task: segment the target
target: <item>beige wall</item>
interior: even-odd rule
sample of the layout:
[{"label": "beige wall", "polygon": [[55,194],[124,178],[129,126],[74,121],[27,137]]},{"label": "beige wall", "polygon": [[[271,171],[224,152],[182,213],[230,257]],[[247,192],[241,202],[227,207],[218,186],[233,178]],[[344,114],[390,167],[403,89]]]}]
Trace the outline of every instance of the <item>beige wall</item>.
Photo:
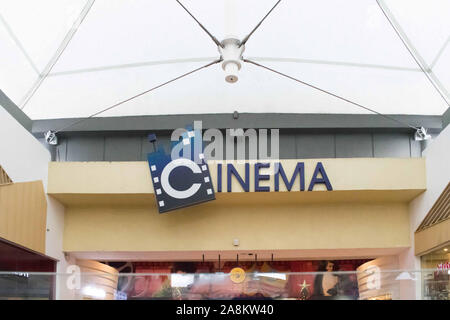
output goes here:
[{"label": "beige wall", "polygon": [[240,238],[239,250],[264,250],[364,248],[381,248],[406,247],[410,245],[407,206],[401,203],[354,203],[302,204],[274,202],[268,205],[265,201],[239,204],[231,202],[227,206],[227,201],[219,195],[218,200],[193,207],[182,209],[169,214],[158,214],[155,205],[145,206],[93,206],[71,207],[66,208],[64,247],[64,251],[122,251],[233,250],[232,239]]},{"label": "beige wall", "polygon": [[[305,165],[305,188],[307,189],[317,162],[322,161],[334,191],[368,190],[425,190],[425,160],[418,158],[397,159],[389,158],[353,158],[351,159],[318,159],[296,160],[280,160],[289,179],[298,161],[303,161]],[[50,162],[49,171],[48,194],[140,194],[153,193],[149,167],[147,162]],[[217,163],[211,161],[209,164],[212,181],[217,191]],[[222,160],[222,191],[226,192],[226,162]],[[250,191],[254,191],[254,168],[250,166]],[[244,192],[233,176],[232,182],[233,192]],[[232,160],[232,162],[241,174],[244,178],[244,165]],[[273,174],[270,180],[261,182],[260,186],[270,186],[273,191]],[[261,169],[260,174],[270,174],[273,170],[273,165],[268,169]],[[299,190],[299,181],[297,176],[292,192]],[[317,185],[313,191],[326,190],[324,185]],[[280,177],[280,191],[286,191],[285,187]]]},{"label": "beige wall", "polygon": [[46,221],[47,205],[43,185],[41,181],[33,181],[35,182],[14,183],[0,186],[0,237],[35,251],[45,254]]},{"label": "beige wall", "polygon": [[425,229],[419,232],[415,233],[415,254],[418,256],[422,255],[441,246],[446,243],[450,242],[450,219],[446,220]]},{"label": "beige wall", "polygon": [[[51,163],[49,170],[49,194],[63,203],[66,207],[64,241],[64,250],[71,252],[132,252],[177,251],[276,250],[328,250],[374,248],[405,248],[410,246],[409,224],[407,206],[409,201],[425,190],[425,165],[422,159],[362,159],[349,159],[282,160],[283,167],[289,177],[298,161],[304,161],[306,174],[305,185],[307,189],[317,161],[322,161],[334,190],[323,192],[324,186],[317,186],[313,192],[298,192],[298,179],[292,192],[244,192],[233,178],[233,193],[216,193],[217,200],[163,214],[158,214],[147,162],[137,162]],[[216,164],[210,163],[212,181],[216,185]],[[226,176],[224,167],[222,189],[226,192]],[[237,237],[240,241],[239,247],[234,247],[232,242]],[[260,185],[270,185],[273,191],[273,179]],[[251,166],[251,191],[253,191],[253,171]],[[243,165],[233,162],[242,172]],[[280,182],[281,190],[286,191]]]}]

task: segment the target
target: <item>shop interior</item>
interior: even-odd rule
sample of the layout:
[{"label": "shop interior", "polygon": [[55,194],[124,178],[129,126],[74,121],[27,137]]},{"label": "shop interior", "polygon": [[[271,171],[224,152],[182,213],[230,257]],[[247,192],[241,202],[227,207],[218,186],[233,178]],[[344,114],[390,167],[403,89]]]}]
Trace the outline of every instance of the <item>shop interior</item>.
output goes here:
[{"label": "shop interior", "polygon": [[423,280],[422,295],[423,299],[438,300],[450,300],[450,241],[436,249],[422,256],[421,257],[421,267],[426,271],[422,273]]},{"label": "shop interior", "polygon": [[[119,272],[117,290],[123,294],[130,300],[143,299],[169,299],[179,297],[191,299],[338,299],[355,300],[359,298],[357,278],[355,272],[358,267],[371,260],[367,259],[315,260],[277,260],[272,257],[260,261],[255,253],[244,260],[239,260],[239,255],[233,260],[198,261],[150,262],[139,261],[133,262],[122,262],[100,261],[114,268]],[[179,288],[174,292],[174,287]]]},{"label": "shop interior", "polygon": [[14,300],[21,299],[46,300],[54,298],[55,288],[55,275],[36,275],[36,273],[52,273],[56,271],[56,260],[47,256],[41,254],[25,248],[1,238],[0,239],[0,300]]}]

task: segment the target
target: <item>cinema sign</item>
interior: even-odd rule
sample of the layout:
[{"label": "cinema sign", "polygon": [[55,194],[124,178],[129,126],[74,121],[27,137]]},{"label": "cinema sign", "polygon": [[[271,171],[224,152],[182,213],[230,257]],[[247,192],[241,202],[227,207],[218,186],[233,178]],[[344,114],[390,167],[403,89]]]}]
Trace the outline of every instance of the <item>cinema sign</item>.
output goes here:
[{"label": "cinema sign", "polygon": [[215,200],[215,192],[259,192],[300,191],[313,191],[318,189],[332,191],[333,189],[325,168],[322,162],[306,162],[309,175],[305,174],[305,162],[294,162],[290,160],[281,162],[273,161],[268,162],[246,161],[242,163],[236,161],[232,163],[224,162],[206,162],[202,154],[198,154],[202,162],[198,163],[190,159],[180,158],[171,161],[169,156],[160,151],[149,155],[148,159],[159,212],[162,213],[204,202]]},{"label": "cinema sign", "polygon": [[[294,188],[295,183],[298,179],[298,188],[294,189],[301,191],[312,191],[316,185],[324,185],[327,191],[332,191],[333,189],[325,169],[321,161],[315,164],[314,171],[310,180],[305,182],[305,162],[297,162],[295,167],[291,175],[287,174],[281,162],[256,162],[252,164],[248,163],[244,164],[243,174],[239,173],[234,164],[230,163],[225,164],[217,163],[217,192],[222,192],[222,188],[224,181],[226,184],[226,192],[233,192],[233,185],[232,180],[236,179],[243,191],[250,193],[251,183],[255,192],[276,192],[280,191],[280,185],[283,184],[288,192]],[[267,185],[269,180],[273,180],[273,185]],[[253,171],[252,180],[250,177],[251,170]],[[226,172],[226,177],[222,177],[223,172]]]},{"label": "cinema sign", "polygon": [[[222,187],[225,182],[227,192],[233,192],[233,181],[236,188],[239,184],[241,189],[236,191],[250,192],[250,188],[256,192],[279,192],[282,183],[286,190],[312,191],[316,185],[324,185],[327,191],[332,191],[332,186],[322,162],[315,163],[314,171],[307,185],[305,180],[305,162],[297,162],[294,169],[289,165],[289,171],[293,171],[289,176],[280,160],[243,161],[239,160],[232,163],[225,161],[207,160],[203,146],[201,129],[189,128],[181,133],[180,137],[176,136],[171,152],[167,153],[163,147],[154,148],[153,152],[149,153],[147,157],[157,205],[160,213],[166,212],[204,202],[215,200],[215,192],[223,192]],[[216,167],[216,188],[214,188],[211,173],[214,169],[209,169],[212,162]],[[152,143],[157,139],[153,135],[149,135],[149,139]],[[294,185],[298,179],[298,188]],[[273,180],[273,186],[270,186],[271,180]],[[224,171],[226,176],[222,177]]]}]

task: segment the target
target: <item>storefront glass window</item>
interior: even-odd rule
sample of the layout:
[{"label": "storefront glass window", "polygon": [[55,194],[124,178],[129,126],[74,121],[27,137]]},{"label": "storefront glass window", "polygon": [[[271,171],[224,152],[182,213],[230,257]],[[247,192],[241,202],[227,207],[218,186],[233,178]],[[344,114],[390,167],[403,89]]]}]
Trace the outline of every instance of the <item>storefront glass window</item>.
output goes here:
[{"label": "storefront glass window", "polygon": [[79,273],[76,269],[73,273],[32,273],[0,272],[0,300],[9,299],[49,299],[50,285],[54,281],[62,294],[50,298],[59,299],[92,300],[221,300],[375,300],[393,300],[404,299],[398,291],[403,284],[415,293],[415,281],[420,278],[420,271],[379,271],[373,269],[361,271],[336,271],[292,272],[252,271],[237,267],[225,272],[201,273],[164,273],[162,269],[160,273],[109,274],[104,272]]},{"label": "storefront glass window", "polygon": [[422,274],[422,298],[429,300],[450,300],[450,243],[448,245],[425,255],[421,257],[421,266],[424,271]]}]

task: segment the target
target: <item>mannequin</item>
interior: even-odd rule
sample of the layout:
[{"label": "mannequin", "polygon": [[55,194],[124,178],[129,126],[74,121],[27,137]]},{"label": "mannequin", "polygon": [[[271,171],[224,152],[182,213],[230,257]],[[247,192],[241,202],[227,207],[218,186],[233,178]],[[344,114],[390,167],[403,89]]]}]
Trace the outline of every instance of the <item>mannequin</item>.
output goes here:
[{"label": "mannequin", "polygon": [[326,272],[316,275],[314,282],[314,292],[313,297],[316,299],[329,299],[336,295],[337,295],[337,291],[338,277],[331,273],[334,271],[335,265],[333,261],[327,261],[322,261],[319,265],[318,272]]}]

